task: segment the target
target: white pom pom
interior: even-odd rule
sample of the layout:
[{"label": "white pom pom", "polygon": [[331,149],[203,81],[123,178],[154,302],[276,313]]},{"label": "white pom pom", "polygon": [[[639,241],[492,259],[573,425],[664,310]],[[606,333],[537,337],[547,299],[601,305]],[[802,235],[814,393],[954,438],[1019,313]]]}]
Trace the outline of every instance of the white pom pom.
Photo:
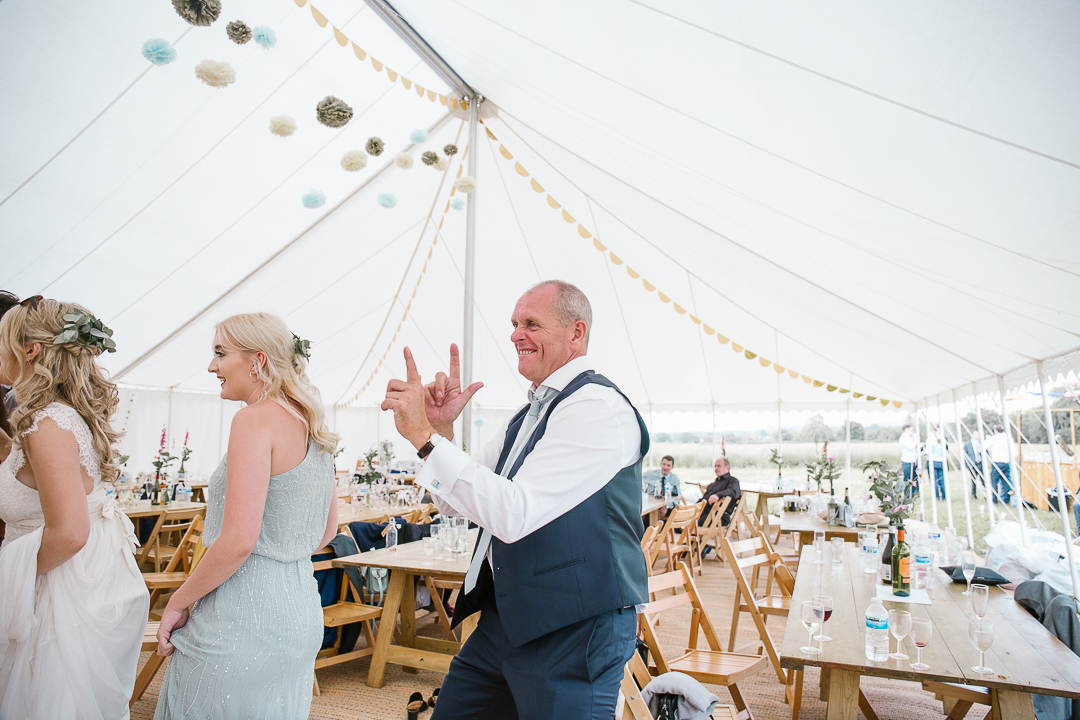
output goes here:
[{"label": "white pom pom", "polygon": [[448,168],[449,164],[448,159],[440,156],[437,160],[432,167],[439,171],[444,171]]},{"label": "white pom pom", "polygon": [[363,149],[353,149],[344,153],[341,159],[341,165],[346,171],[355,172],[364,169],[367,164],[368,155]]},{"label": "white pom pom", "polygon": [[458,192],[467,193],[472,192],[476,187],[476,181],[470,176],[464,175],[454,180],[454,187]]},{"label": "white pom pom", "polygon": [[236,74],[233,68],[228,62],[209,59],[204,59],[195,68],[195,76],[206,84],[213,87],[224,87],[236,81]]},{"label": "white pom pom", "polygon": [[269,129],[272,134],[282,137],[287,137],[292,135],[297,129],[297,123],[293,117],[286,115],[278,115],[271,118]]},{"label": "white pom pom", "polygon": [[395,164],[398,168],[407,169],[411,168],[413,166],[414,160],[410,153],[402,152],[396,155],[395,160]]}]

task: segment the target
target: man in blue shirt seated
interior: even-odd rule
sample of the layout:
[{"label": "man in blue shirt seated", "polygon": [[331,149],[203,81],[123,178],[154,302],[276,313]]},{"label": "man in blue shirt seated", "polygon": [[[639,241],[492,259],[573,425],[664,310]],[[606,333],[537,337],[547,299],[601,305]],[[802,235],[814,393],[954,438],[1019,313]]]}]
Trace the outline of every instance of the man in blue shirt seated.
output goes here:
[{"label": "man in blue shirt seated", "polygon": [[[660,469],[650,469],[642,473],[643,491],[647,494],[659,497],[664,495],[665,488],[670,488],[671,497],[680,497],[680,481],[677,475],[672,472],[674,464],[674,458],[668,454],[662,458]],[[661,519],[665,519],[669,511],[675,506],[676,501],[659,510]]]}]

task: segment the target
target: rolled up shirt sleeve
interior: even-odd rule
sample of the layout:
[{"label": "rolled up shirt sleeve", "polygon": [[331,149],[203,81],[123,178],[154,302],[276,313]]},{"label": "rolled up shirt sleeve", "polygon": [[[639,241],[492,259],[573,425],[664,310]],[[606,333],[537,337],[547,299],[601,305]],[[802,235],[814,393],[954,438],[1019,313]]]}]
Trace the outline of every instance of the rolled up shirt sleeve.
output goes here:
[{"label": "rolled up shirt sleeve", "polygon": [[640,459],[640,432],[634,410],[618,392],[604,386],[589,384],[570,395],[550,412],[545,433],[525,460],[512,481],[494,472],[502,446],[502,433],[472,458],[450,442],[440,442],[430,454],[416,482],[504,542],[515,542],[568,511],[599,490],[623,468]]}]

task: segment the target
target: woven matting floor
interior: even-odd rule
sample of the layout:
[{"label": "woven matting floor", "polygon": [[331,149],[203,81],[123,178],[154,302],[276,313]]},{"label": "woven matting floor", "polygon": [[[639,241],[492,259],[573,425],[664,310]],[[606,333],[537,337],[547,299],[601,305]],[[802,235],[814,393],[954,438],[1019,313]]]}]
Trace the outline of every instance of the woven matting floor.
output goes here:
[{"label": "woven matting floor", "polygon": [[[443,675],[429,671],[408,674],[400,667],[388,666],[385,686],[379,689],[369,688],[365,682],[370,659],[364,658],[317,671],[322,696],[313,698],[310,718],[323,720],[392,719],[404,718],[406,701],[413,691],[420,690],[427,697],[441,682]],[[922,690],[919,683],[864,677],[861,683],[862,690],[881,719],[915,720],[944,718],[942,705],[933,695]],[[722,644],[727,642],[736,580],[728,567],[710,559],[706,563],[703,575],[696,580],[710,618],[717,629]],[[791,707],[783,703],[783,689],[770,666],[739,685],[756,720],[788,720]],[[666,612],[661,616],[660,635],[666,651],[682,652],[687,638],[690,618],[689,605]],[[825,718],[825,703],[819,699],[819,674],[815,668],[805,672],[801,718],[816,720]],[[132,707],[131,720],[148,720],[153,717],[160,680],[164,672],[164,664],[142,699]],[[741,619],[738,640],[740,646],[754,642],[758,636],[749,615],[744,613]],[[768,627],[778,649],[783,639],[783,620],[772,617]],[[981,719],[990,708],[976,705],[969,711],[968,718]],[[443,637],[441,629],[434,625],[427,625],[418,630],[422,634]],[[723,687],[708,686],[726,704],[731,698]],[[140,663],[140,668],[148,655],[144,653]],[[430,710],[420,717],[430,718]]]}]

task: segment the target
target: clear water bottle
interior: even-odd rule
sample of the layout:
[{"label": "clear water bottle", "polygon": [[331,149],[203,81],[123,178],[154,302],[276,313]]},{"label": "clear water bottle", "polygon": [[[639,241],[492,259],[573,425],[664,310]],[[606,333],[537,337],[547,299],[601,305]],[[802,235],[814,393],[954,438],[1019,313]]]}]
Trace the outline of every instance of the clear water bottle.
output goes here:
[{"label": "clear water bottle", "polygon": [[889,646],[888,613],[875,593],[865,614],[866,629],[865,652],[867,660],[874,662],[885,662],[888,658]]},{"label": "clear water bottle", "polygon": [[913,577],[915,589],[926,589],[931,565],[931,551],[929,545],[920,538],[914,549],[914,566]]},{"label": "clear water bottle", "polygon": [[386,549],[392,551],[396,551],[397,549],[398,534],[397,527],[395,520],[391,518],[388,524],[385,539],[386,537]]},{"label": "clear water bottle", "polygon": [[932,524],[928,532],[928,537],[929,551],[931,556],[930,561],[932,566],[939,566],[947,562],[947,548],[944,542],[944,538],[940,530],[937,525]]}]

